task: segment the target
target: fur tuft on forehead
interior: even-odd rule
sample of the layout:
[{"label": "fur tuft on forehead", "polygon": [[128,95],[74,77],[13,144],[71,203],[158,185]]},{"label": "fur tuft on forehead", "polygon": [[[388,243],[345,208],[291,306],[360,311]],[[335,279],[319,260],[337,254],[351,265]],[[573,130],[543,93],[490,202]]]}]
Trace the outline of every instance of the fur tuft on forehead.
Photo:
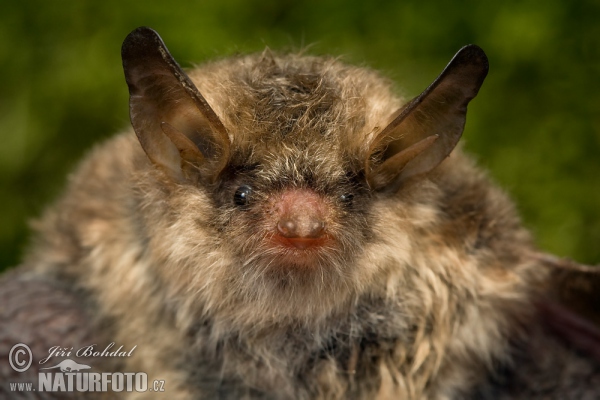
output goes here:
[{"label": "fur tuft on forehead", "polygon": [[373,71],[346,65],[331,57],[306,56],[298,54],[277,55],[268,50],[260,54],[247,55],[206,64],[190,73],[190,77],[205,96],[230,132],[233,146],[246,143],[271,145],[282,142],[298,145],[325,139],[352,147],[362,147],[366,138],[389,121],[390,116],[399,107],[400,102],[389,89],[390,82]]}]

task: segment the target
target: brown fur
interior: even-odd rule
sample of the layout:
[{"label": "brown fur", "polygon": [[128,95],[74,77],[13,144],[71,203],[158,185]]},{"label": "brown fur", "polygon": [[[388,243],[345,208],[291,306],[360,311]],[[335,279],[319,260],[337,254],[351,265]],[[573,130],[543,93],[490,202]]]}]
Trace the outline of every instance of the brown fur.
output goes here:
[{"label": "brown fur", "polygon": [[[110,321],[112,341],[138,347],[126,370],[148,371],[151,379],[165,379],[169,397],[315,399],[379,398],[446,399],[459,397],[484,378],[495,362],[506,358],[508,341],[532,313],[531,302],[547,273],[526,257],[533,247],[508,198],[458,149],[428,176],[407,183],[394,193],[372,192],[365,183],[363,165],[374,136],[385,127],[404,101],[393,94],[388,81],[371,70],[348,66],[334,59],[295,55],[275,55],[269,52],[212,62],[189,72],[192,79],[230,133],[231,157],[222,179],[214,185],[193,185],[174,181],[150,162],[132,132],[127,131],[93,150],[70,180],[66,192],[36,225],[36,240],[24,264],[42,275],[51,276],[85,290],[98,309],[98,319]],[[320,261],[310,269],[290,262],[284,265],[267,245],[270,199],[287,187],[309,187],[322,195],[334,211],[328,226],[337,242],[320,252]],[[231,202],[235,188],[250,181],[257,195],[249,210],[239,211]],[[350,209],[339,203],[338,196],[351,190],[355,201]]]}]

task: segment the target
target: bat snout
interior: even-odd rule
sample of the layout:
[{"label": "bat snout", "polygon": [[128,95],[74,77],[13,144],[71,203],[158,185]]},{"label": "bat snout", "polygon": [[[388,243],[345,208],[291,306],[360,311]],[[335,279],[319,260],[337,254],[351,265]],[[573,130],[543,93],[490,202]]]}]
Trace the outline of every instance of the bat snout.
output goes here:
[{"label": "bat snout", "polygon": [[275,235],[278,242],[287,247],[294,249],[303,250],[316,247],[324,243],[327,237],[327,220],[330,213],[329,206],[322,197],[312,190],[308,189],[288,189],[281,194],[274,202],[275,208],[276,224]]}]

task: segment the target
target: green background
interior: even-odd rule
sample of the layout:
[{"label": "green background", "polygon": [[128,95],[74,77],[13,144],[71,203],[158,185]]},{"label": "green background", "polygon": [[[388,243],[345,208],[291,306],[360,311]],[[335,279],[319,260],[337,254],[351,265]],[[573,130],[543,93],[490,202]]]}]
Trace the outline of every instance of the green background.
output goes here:
[{"label": "green background", "polygon": [[2,1],[0,21],[0,269],[19,263],[28,237],[27,222],[63,190],[67,175],[91,146],[128,125],[128,96],[120,64],[120,44],[129,31],[142,24],[156,28],[182,66],[239,52],[259,51],[266,47],[288,50],[308,48],[310,53],[342,55],[346,61],[379,69],[396,81],[405,95],[416,95],[434,79],[459,47],[474,42],[486,50],[490,60],[490,73],[477,99],[472,103],[464,137],[465,146],[515,199],[527,225],[533,230],[542,249],[589,263],[600,263],[600,2],[567,0],[486,2],[478,1],[343,1],[339,0],[285,1],[226,0],[214,1],[70,1],[27,0],[16,2]]}]

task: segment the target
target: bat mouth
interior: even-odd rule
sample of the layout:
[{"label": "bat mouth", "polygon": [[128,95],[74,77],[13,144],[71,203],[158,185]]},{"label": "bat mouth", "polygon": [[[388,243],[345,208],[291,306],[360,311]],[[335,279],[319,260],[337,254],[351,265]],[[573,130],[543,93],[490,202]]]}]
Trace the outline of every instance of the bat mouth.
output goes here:
[{"label": "bat mouth", "polygon": [[286,250],[301,254],[308,252],[317,252],[321,249],[325,247],[328,242],[331,242],[331,239],[327,237],[310,238],[304,237],[288,238],[278,235],[276,235],[273,240],[273,245],[281,247]]},{"label": "bat mouth", "polygon": [[294,268],[313,269],[326,266],[332,263],[332,260],[328,261],[335,246],[335,241],[330,235],[326,235],[316,238],[287,238],[280,235],[274,235],[264,244],[270,248],[270,252],[274,257],[274,264],[281,268]]}]

